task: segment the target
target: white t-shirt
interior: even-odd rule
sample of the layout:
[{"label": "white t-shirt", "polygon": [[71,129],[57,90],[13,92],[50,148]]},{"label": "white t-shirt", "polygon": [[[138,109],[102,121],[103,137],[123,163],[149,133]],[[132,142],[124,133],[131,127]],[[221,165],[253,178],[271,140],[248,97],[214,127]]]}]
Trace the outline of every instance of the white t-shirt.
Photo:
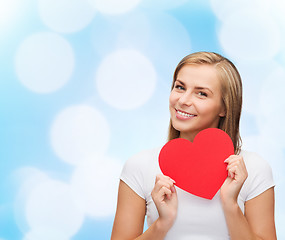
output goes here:
[{"label": "white t-shirt", "polygon": [[[178,197],[178,209],[176,221],[165,237],[166,240],[222,240],[229,239],[229,235],[220,199],[220,192],[219,190],[212,200],[201,198],[186,192],[176,186]],[[159,153],[161,148],[144,151],[132,157],[126,162],[122,171],[121,178],[130,188],[146,201],[146,207],[147,223],[149,227],[158,217],[158,213],[155,205],[152,199],[151,195],[155,182],[156,175],[162,173],[159,167],[158,160]],[[248,151],[241,151],[240,155],[242,155],[245,162],[248,173],[248,177],[243,186],[238,197],[238,203],[243,213],[244,211],[244,202],[257,196],[266,190],[274,186],[271,168],[266,161],[256,154]]]}]

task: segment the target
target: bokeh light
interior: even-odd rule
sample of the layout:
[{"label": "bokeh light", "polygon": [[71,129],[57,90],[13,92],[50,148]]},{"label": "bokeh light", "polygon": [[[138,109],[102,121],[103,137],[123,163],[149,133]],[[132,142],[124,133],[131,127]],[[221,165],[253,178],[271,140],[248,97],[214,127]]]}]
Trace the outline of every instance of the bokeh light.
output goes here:
[{"label": "bokeh light", "polygon": [[149,20],[145,13],[140,11],[136,11],[121,15],[115,18],[109,17],[104,17],[104,21],[97,21],[93,23],[92,30],[92,45],[98,55],[105,56],[110,54],[118,49],[124,49],[129,48],[141,50],[146,48],[149,43],[150,35],[150,31],[151,25]]},{"label": "bokeh light", "polygon": [[122,14],[132,10],[133,9],[139,4],[141,0],[123,0],[119,1],[115,0],[88,0],[89,3],[94,6],[94,8],[104,14],[108,14],[113,15]]},{"label": "bokeh light", "polygon": [[50,136],[52,147],[60,159],[70,164],[78,165],[91,158],[95,158],[104,154],[107,150],[110,139],[110,131],[109,126],[104,116],[99,111],[92,107],[87,105],[74,105],[76,106],[71,106],[65,109],[57,115],[52,125]]},{"label": "bokeh light", "polygon": [[[280,31],[278,26],[273,20],[270,16],[263,13],[250,11],[251,10],[245,10],[238,12],[236,12],[228,17],[222,24],[219,35],[220,42],[223,48],[231,58],[237,61],[249,62],[258,61],[263,61],[272,58],[277,54],[280,49]],[[241,18],[244,21],[240,21]]]},{"label": "bokeh light", "polygon": [[265,12],[269,9],[270,3],[269,1],[265,0],[253,0],[249,1],[245,0],[230,0],[232,1],[224,0],[210,0],[211,6],[213,10],[213,11],[219,19],[219,20],[223,21],[227,21],[228,17],[229,17],[237,12],[243,11],[246,10],[254,12]]},{"label": "bokeh light", "polygon": [[24,167],[16,170],[13,174],[17,186],[18,186],[19,190],[16,197],[15,196],[14,207],[14,214],[16,223],[22,232],[26,232],[28,231],[30,227],[27,221],[26,216],[25,207],[26,209],[27,199],[29,195],[30,197],[31,192],[38,184],[46,181],[49,179],[48,174],[36,168],[32,167]]},{"label": "bokeh light", "polygon": [[85,214],[89,216],[98,218],[103,217],[114,216],[115,211],[116,207],[117,193],[119,178],[122,168],[122,164],[117,160],[102,156],[100,160],[96,159],[91,159],[83,164],[82,164],[76,168],[73,174],[71,182],[72,187],[75,200],[79,207],[84,209]]},{"label": "bokeh light", "polygon": [[75,32],[81,30],[89,24],[92,20],[95,14],[95,10],[90,5],[87,1],[83,0],[38,0],[39,13],[43,22],[51,29],[58,32],[66,33],[70,33]]},{"label": "bokeh light", "polygon": [[285,134],[285,129],[281,127],[285,121],[285,112],[282,110],[285,109],[285,100],[284,89],[279,87],[285,82],[285,68],[279,66],[279,68],[274,69],[270,75],[266,79],[263,84],[260,92],[259,105],[257,117],[257,121],[260,131],[266,136],[275,140],[275,145],[285,148],[285,141],[278,141],[278,139],[282,139]]},{"label": "bokeh light", "polygon": [[169,83],[172,79],[173,73],[177,64],[183,57],[191,52],[191,39],[189,33],[182,23],[172,16],[164,12],[159,12],[155,14],[152,13],[148,14],[151,23],[151,35],[148,47],[146,51],[149,55],[151,60],[155,63],[155,67],[158,69],[160,78]]},{"label": "bokeh light", "polygon": [[1,32],[4,28],[7,29],[7,27],[12,23],[10,22],[15,22],[15,18],[17,18],[20,13],[20,9],[22,6],[21,0],[0,0],[0,30]]},{"label": "bokeh light", "polygon": [[96,88],[101,97],[109,104],[117,109],[126,110],[134,109],[142,105],[147,101],[148,101],[154,92],[156,84],[156,72],[151,62],[143,55],[139,51],[124,49],[123,50],[119,50],[105,57],[100,65],[96,74]]},{"label": "bokeh light", "polygon": [[61,36],[50,32],[40,32],[42,33],[37,33],[30,36],[23,41],[17,52],[15,65],[17,74],[21,83],[30,90],[39,93],[50,93],[59,89],[65,85],[70,78],[73,71],[75,60],[73,50],[69,43]]},{"label": "bokeh light", "polygon": [[[31,192],[27,199],[27,203],[25,208],[27,220],[32,231],[33,232],[28,234],[42,234],[39,239],[47,238],[48,235],[50,238],[61,239],[58,237],[63,236],[70,237],[77,233],[81,226],[83,222],[84,218],[84,214],[82,209],[78,208],[74,201],[72,196],[72,192],[70,186],[62,182],[57,181],[53,180],[48,180],[38,184]],[[59,234],[58,236],[55,236],[55,232]]]},{"label": "bokeh light", "polygon": [[174,9],[187,3],[189,1],[187,0],[175,0],[177,1],[169,0],[158,0],[154,1],[150,0],[143,0],[141,4],[143,8],[144,8],[161,11],[162,10],[167,10]]},{"label": "bokeh light", "polygon": [[38,239],[45,240],[51,240],[49,239],[58,240],[70,240],[70,238],[59,230],[52,229],[43,226],[39,228],[30,230],[24,237],[22,240],[40,240]]}]

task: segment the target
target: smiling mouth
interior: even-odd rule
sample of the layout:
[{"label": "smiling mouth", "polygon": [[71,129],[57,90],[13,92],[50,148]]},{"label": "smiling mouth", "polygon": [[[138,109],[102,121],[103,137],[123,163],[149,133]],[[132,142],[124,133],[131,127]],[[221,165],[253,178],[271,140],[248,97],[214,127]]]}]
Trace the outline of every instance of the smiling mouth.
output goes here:
[{"label": "smiling mouth", "polygon": [[184,112],[184,111],[179,110],[175,109],[177,114],[185,118],[188,118],[198,116],[193,114],[192,114]]}]

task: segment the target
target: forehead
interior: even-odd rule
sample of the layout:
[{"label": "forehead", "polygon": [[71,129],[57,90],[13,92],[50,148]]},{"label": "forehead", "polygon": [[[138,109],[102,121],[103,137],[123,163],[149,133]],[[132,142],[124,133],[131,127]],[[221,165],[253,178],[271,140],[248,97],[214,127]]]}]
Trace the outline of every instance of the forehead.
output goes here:
[{"label": "forehead", "polygon": [[177,75],[177,79],[175,80],[180,80],[184,82],[184,84],[189,85],[202,85],[206,87],[208,87],[214,90],[218,88],[220,88],[220,81],[217,75],[217,71],[214,66],[210,65],[184,65],[180,70]]}]

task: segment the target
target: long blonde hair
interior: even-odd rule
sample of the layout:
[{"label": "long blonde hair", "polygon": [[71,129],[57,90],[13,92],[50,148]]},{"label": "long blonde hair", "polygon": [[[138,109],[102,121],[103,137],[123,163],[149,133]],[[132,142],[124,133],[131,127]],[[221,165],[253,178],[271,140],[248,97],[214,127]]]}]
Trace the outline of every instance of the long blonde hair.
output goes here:
[{"label": "long blonde hair", "polygon": [[[221,81],[222,102],[225,108],[226,112],[225,117],[221,117],[219,123],[218,128],[226,132],[232,139],[235,151],[235,154],[239,154],[241,147],[241,139],[239,131],[239,125],[242,106],[242,84],[240,75],[236,67],[231,61],[224,57],[216,53],[210,52],[198,52],[185,56],[179,63],[176,68],[174,72],[173,80],[171,90],[173,89],[178,73],[183,66],[191,64],[196,65],[204,64],[214,66],[217,72],[217,76]],[[171,119],[170,120],[168,135],[168,141],[180,137],[180,132],[173,127]]]}]

